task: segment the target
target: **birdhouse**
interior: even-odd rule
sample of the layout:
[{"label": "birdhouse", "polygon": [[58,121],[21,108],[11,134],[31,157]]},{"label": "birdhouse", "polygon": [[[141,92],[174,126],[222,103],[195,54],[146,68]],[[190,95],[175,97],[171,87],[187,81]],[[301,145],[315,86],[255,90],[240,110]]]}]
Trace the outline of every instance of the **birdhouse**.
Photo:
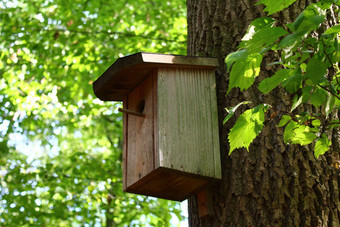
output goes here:
[{"label": "birdhouse", "polygon": [[186,199],[191,195],[200,191],[211,182],[221,178],[221,171],[215,76],[215,69],[218,65],[217,59],[213,58],[181,56],[146,53],[139,53],[120,58],[103,73],[93,84],[94,92],[98,98],[104,101],[123,101],[123,106],[120,110],[123,114],[123,137],[124,141],[123,152],[123,191],[180,201]]}]

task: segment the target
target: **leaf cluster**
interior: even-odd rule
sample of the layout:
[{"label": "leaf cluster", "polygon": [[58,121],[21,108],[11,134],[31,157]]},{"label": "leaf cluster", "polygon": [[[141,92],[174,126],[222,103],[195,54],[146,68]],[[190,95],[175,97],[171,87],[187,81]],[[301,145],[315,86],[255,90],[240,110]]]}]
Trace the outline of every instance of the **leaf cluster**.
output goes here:
[{"label": "leaf cluster", "polygon": [[[242,91],[254,86],[255,79],[260,75],[263,56],[268,53],[276,53],[280,61],[272,62],[268,66],[274,66],[278,69],[275,74],[260,81],[257,88],[262,94],[271,95],[277,88],[281,88],[294,97],[291,101],[291,108],[289,113],[285,113],[270,107],[283,118],[277,127],[284,127],[284,142],[288,144],[297,144],[304,145],[313,144],[316,159],[330,149],[331,145],[330,136],[333,129],[340,126],[338,119],[334,119],[332,112],[340,108],[340,73],[338,63],[340,59],[339,42],[339,35],[340,29],[339,25],[329,26],[325,23],[334,6],[339,6],[339,1],[323,0],[316,3],[310,4],[306,7],[293,23],[278,26],[276,20],[271,17],[258,18],[251,23],[236,52],[229,54],[225,60],[230,75],[228,93],[234,88],[238,88]],[[260,132],[258,128],[254,127],[254,108],[244,112],[237,120],[229,134],[230,152],[239,147],[248,148],[250,144]],[[271,1],[262,0],[257,3],[266,5],[265,10],[269,15],[279,12],[296,1],[283,0]],[[307,112],[303,110],[302,105],[312,107]],[[248,136],[240,136],[239,131]],[[261,126],[265,120],[260,120]]]}]

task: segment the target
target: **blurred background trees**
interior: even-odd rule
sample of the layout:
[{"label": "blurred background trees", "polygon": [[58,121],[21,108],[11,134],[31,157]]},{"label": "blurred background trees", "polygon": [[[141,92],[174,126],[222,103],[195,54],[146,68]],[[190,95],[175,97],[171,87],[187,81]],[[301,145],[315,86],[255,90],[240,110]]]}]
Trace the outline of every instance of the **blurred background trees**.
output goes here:
[{"label": "blurred background trees", "polygon": [[154,226],[170,226],[170,219],[175,216],[179,219],[183,219],[178,203],[122,193],[121,170],[122,116],[117,110],[121,104],[112,102],[103,103],[94,96],[91,84],[119,57],[142,51],[148,52],[182,54],[186,54],[186,9],[184,0],[165,1],[127,0],[48,0],[16,0],[12,1],[2,0],[0,4],[0,160],[0,226],[133,226],[147,223]]}]

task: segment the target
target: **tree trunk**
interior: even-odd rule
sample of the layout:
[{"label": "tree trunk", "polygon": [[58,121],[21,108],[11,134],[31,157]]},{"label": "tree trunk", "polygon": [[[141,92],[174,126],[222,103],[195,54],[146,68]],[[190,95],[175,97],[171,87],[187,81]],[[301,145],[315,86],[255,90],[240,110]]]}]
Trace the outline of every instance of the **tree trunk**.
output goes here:
[{"label": "tree trunk", "polygon": [[[216,72],[217,90],[220,132],[222,168],[222,180],[214,185],[209,189],[213,208],[211,218],[199,218],[196,197],[189,198],[189,226],[340,226],[339,178],[339,167],[333,164],[339,159],[338,133],[334,132],[334,138],[331,152],[327,153],[316,160],[310,146],[287,145],[283,144],[283,129],[275,127],[282,116],[281,112],[270,112],[261,134],[250,147],[249,153],[244,149],[238,149],[228,156],[229,148],[227,135],[235,120],[229,120],[226,125],[221,124],[226,114],[224,108],[233,106],[244,100],[252,101],[256,105],[260,103],[270,103],[276,110],[290,111],[291,96],[278,88],[272,96],[261,94],[256,88],[252,88],[242,93],[235,88],[226,96],[228,77],[224,60],[227,54],[235,50],[251,21],[260,16],[265,16],[260,6],[254,6],[255,0],[187,0],[188,14],[188,55],[199,56],[211,56],[219,58],[220,66]],[[281,22],[293,21],[309,2],[305,0],[299,0],[288,9],[274,16]],[[266,65],[276,56],[267,56],[262,66],[262,72],[257,80],[263,79],[265,75],[272,75],[275,69]]]}]

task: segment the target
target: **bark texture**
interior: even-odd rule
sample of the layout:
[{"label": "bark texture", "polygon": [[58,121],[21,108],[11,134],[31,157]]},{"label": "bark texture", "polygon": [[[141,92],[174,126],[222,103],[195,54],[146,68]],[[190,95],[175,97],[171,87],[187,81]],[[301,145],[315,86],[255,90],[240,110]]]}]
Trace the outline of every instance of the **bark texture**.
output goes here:
[{"label": "bark texture", "polygon": [[[220,66],[216,73],[218,106],[219,110],[220,142],[223,180],[210,188],[213,205],[213,213],[211,218],[201,220],[198,216],[196,197],[189,199],[189,226],[340,226],[340,200],[339,185],[340,180],[338,163],[339,157],[339,133],[334,130],[332,151],[316,160],[311,147],[307,146],[284,145],[283,140],[283,130],[276,127],[283,111],[290,111],[290,95],[279,89],[275,90],[274,95],[262,95],[254,88],[242,93],[235,89],[226,97],[228,78],[224,61],[227,54],[234,51],[251,21],[260,16],[266,16],[262,13],[261,6],[254,6],[255,1],[251,0],[187,0],[188,14],[188,55],[199,56],[211,56],[219,58]],[[222,122],[226,114],[224,108],[233,106],[244,100],[250,100],[256,105],[263,102],[271,104],[276,111],[269,112],[262,133],[251,146],[249,154],[245,149],[235,151],[228,157],[228,145],[227,134],[235,121],[230,120],[226,126]],[[279,22],[293,21],[309,2],[301,0],[293,4],[289,9],[275,15]],[[277,57],[273,54],[266,57],[262,66],[262,72],[257,81],[261,80],[266,75],[272,75],[276,69],[270,67],[265,64]]]}]

